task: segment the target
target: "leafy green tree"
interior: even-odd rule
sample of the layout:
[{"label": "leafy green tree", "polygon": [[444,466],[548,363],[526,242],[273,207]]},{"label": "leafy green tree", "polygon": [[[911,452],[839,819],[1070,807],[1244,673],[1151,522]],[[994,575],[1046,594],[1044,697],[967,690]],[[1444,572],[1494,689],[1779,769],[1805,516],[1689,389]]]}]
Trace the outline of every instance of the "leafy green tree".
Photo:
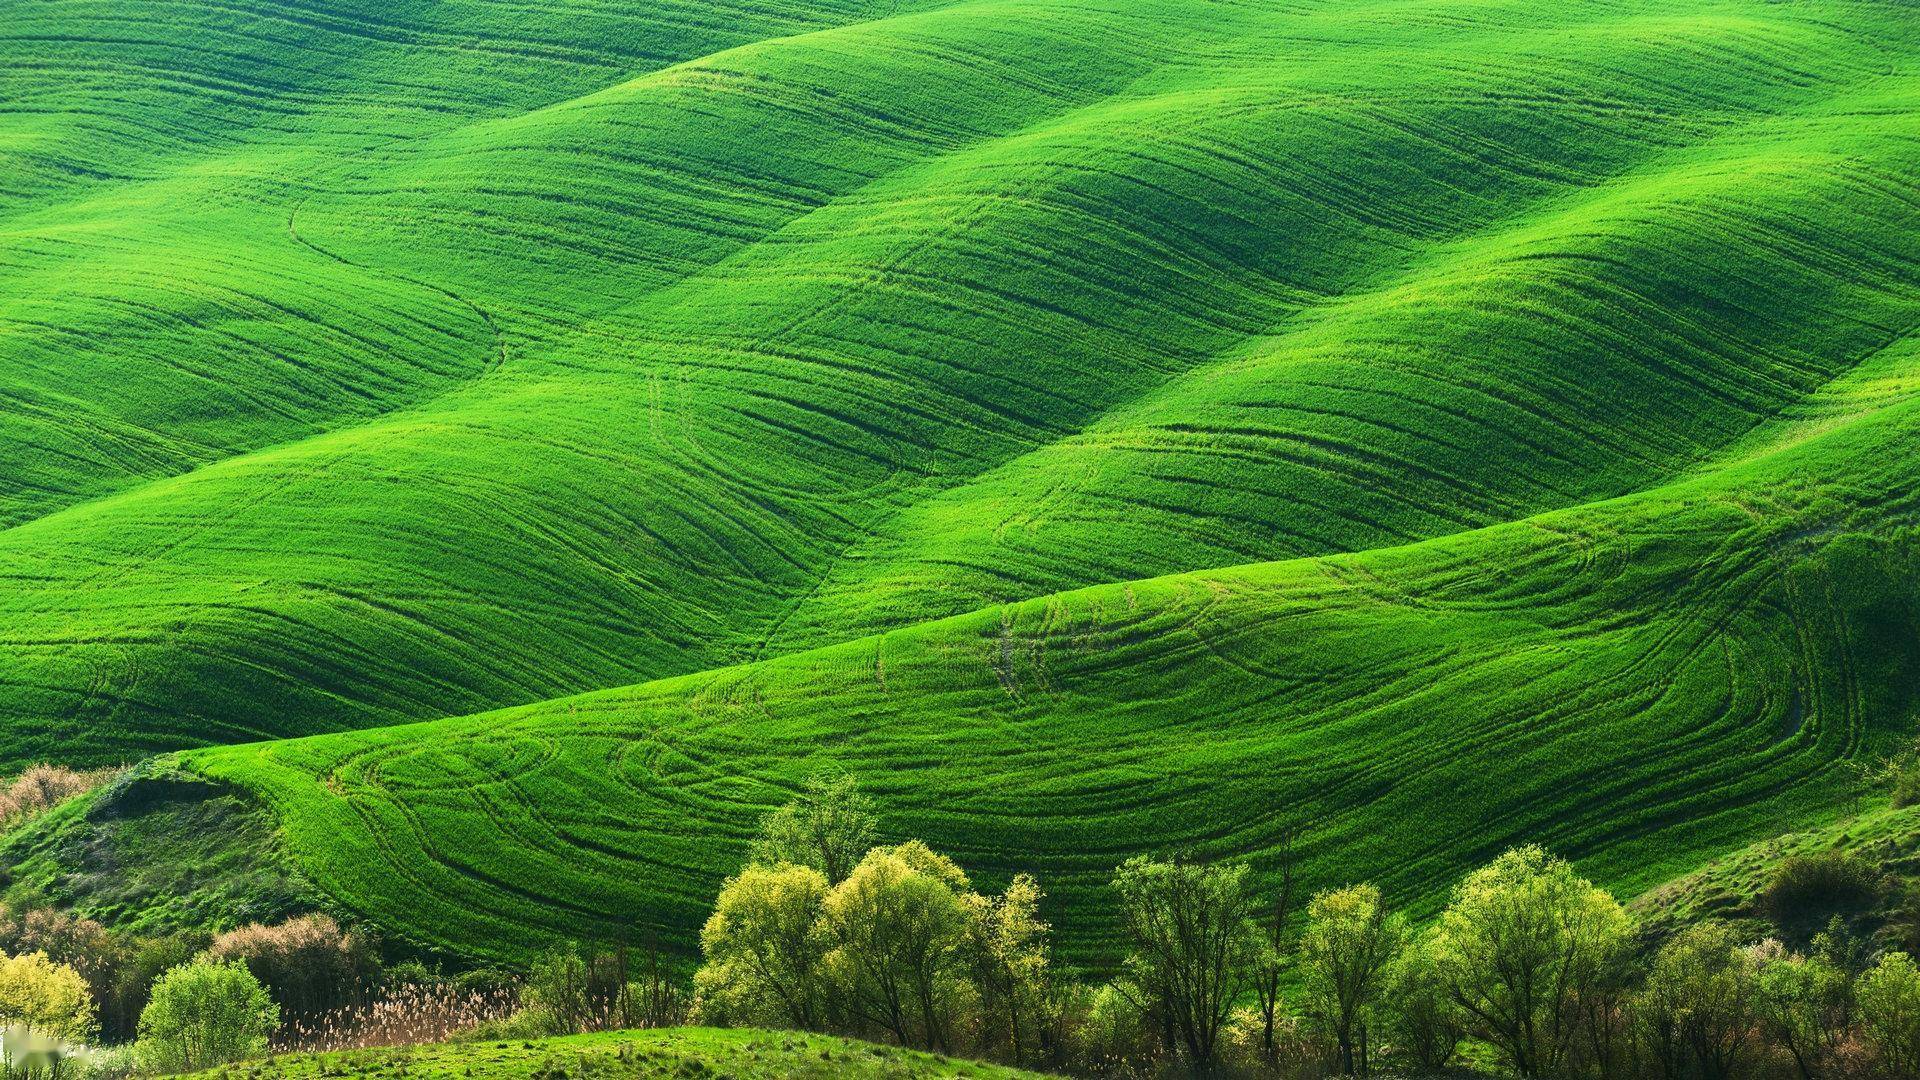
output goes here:
[{"label": "leafy green tree", "polygon": [[1524,1078],[1546,1075],[1557,1069],[1579,1031],[1580,1003],[1608,981],[1625,954],[1630,926],[1625,912],[1611,895],[1577,875],[1569,864],[1534,845],[1512,849],[1462,881],[1440,919],[1432,939],[1434,968],[1451,1001],[1465,1013],[1473,1030],[1501,1050],[1511,1067]]},{"label": "leafy green tree", "polygon": [[1758,978],[1753,953],[1740,947],[1733,932],[1722,924],[1710,923],[1690,927],[1662,946],[1652,965],[1641,998],[1640,1011],[1650,1030],[1652,1045],[1667,1075],[1696,1075],[1706,1080],[1734,1080],[1747,1075],[1756,1048],[1752,1036],[1759,1018]]},{"label": "leafy green tree", "polygon": [[1393,1033],[1409,1059],[1421,1072],[1438,1073],[1450,1066],[1464,1033],[1460,1011],[1447,994],[1436,969],[1429,940],[1420,940],[1404,949],[1388,972],[1387,1011]]},{"label": "leafy green tree", "polygon": [[86,1042],[94,1036],[96,1029],[94,1005],[85,978],[72,967],[51,961],[44,953],[35,952],[15,957],[0,956],[0,1028],[22,1026],[43,1037],[70,1042]]},{"label": "leafy green tree", "polygon": [[1407,934],[1404,918],[1388,914],[1378,888],[1368,883],[1316,894],[1307,904],[1307,925],[1300,942],[1300,974],[1310,1014],[1334,1041],[1343,1076],[1366,1070],[1364,1055],[1356,1062],[1356,1037],[1385,986],[1387,970],[1405,946]]},{"label": "leafy green tree", "polygon": [[826,1025],[824,977],[827,940],[821,921],[829,885],[824,873],[813,867],[788,863],[777,865],[750,865],[726,882],[700,936],[705,963],[695,977],[702,1015],[776,1024],[804,1030],[823,1030]]},{"label": "leafy green tree", "polygon": [[1852,988],[1848,974],[1824,956],[1801,956],[1787,951],[1779,942],[1770,940],[1753,949],[1758,979],[1757,1005],[1764,1035],[1788,1051],[1802,1080],[1817,1080],[1826,1075],[1850,1027]]},{"label": "leafy green tree", "polygon": [[969,953],[983,1012],[994,1026],[1003,1024],[1007,1048],[1015,1062],[1025,1062],[1049,1030],[1047,1013],[1053,1002],[1048,924],[1040,918],[1038,907],[1043,894],[1032,875],[1018,874],[1001,896],[990,898],[971,892],[963,897],[968,910]]},{"label": "leafy green tree", "polygon": [[1219,1070],[1219,1035],[1258,955],[1259,937],[1251,921],[1254,906],[1245,867],[1201,863],[1180,857],[1164,862],[1136,856],[1117,869],[1114,885],[1120,896],[1123,929],[1133,948],[1128,963],[1133,985],[1151,999],[1139,1003],[1145,1013],[1157,1008],[1167,1028],[1167,1041],[1182,1047],[1193,1071],[1204,1076]]},{"label": "leafy green tree", "polygon": [[1911,957],[1903,952],[1892,951],[1885,954],[1858,979],[1856,993],[1863,1027],[1889,1075],[1904,1077],[1920,1076],[1920,969]]},{"label": "leafy green tree", "polygon": [[269,1035],[279,1022],[279,1010],[260,981],[239,961],[221,963],[203,958],[169,971],[157,981],[140,1019],[136,1055],[143,1068],[158,1072],[188,1072],[265,1054]]},{"label": "leafy green tree", "polygon": [[558,1032],[564,1034],[626,1026],[632,1022],[624,952],[603,949],[596,946],[573,943],[547,951],[531,967],[525,993],[531,1004],[550,1015]]},{"label": "leafy green tree", "polygon": [[841,1003],[860,1020],[893,1036],[898,1043],[942,1050],[949,1048],[950,1021],[961,994],[967,989],[965,955],[969,927],[967,878],[954,863],[915,840],[897,847],[873,849],[823,901],[823,923],[833,945],[825,958]]},{"label": "leafy green tree", "polygon": [[801,796],[765,817],[751,851],[752,862],[773,865],[785,863],[811,867],[823,873],[831,887],[843,882],[875,842],[877,819],[871,800],[860,792],[851,774],[811,776]]},{"label": "leafy green tree", "polygon": [[1251,975],[1261,1022],[1262,1054],[1269,1067],[1277,1067],[1279,1056],[1277,1032],[1281,1005],[1281,994],[1290,952],[1289,938],[1296,884],[1298,826],[1288,826],[1281,830],[1276,845],[1280,883],[1255,919],[1259,931]]}]

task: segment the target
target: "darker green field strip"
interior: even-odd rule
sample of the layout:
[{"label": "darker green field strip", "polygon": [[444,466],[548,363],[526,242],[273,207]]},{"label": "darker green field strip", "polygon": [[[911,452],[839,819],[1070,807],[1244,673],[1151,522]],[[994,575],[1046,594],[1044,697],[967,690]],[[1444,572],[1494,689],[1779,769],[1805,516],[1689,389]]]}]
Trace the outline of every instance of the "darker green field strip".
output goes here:
[{"label": "darker green field strip", "polygon": [[1408,546],[1096,587],[758,663],[484,716],[190,753],[186,767],[256,793],[279,819],[293,859],[343,908],[422,945],[511,961],[543,941],[659,926],[684,948],[762,810],[830,762],[853,770],[882,801],[889,835],[924,837],[990,881],[1026,868],[1048,881],[1056,923],[1075,959],[1099,963],[1112,958],[1106,875],[1129,853],[1187,845],[1268,868],[1279,835],[1301,824],[1309,885],[1375,878],[1420,912],[1465,868],[1515,841],[1544,840],[1625,893],[1647,887],[1795,819],[1818,820],[1847,786],[1841,761],[1889,744],[1917,704],[1910,681],[1920,610],[1910,587],[1920,509],[1904,476],[1917,444],[1912,405],[1888,409],[1745,465],[1639,495]]}]

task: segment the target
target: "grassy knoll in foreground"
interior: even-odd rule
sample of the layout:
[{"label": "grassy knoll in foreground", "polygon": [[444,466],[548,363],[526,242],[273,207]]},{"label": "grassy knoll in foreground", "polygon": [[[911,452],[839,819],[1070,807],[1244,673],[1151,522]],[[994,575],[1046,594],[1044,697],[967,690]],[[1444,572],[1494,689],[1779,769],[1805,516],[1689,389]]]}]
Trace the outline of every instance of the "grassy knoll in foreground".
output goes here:
[{"label": "grassy knoll in foreground", "polygon": [[500,1080],[564,1076],[574,1078],[677,1078],[729,1076],[739,1080],[907,1080],[911,1078],[977,1078],[981,1080],[1014,1080],[1041,1075],[1008,1067],[957,1060],[847,1039],[801,1033],[739,1029],[677,1028],[603,1033],[528,1041],[458,1042],[415,1047],[282,1056],[263,1062],[235,1065],[195,1075],[240,1080],[290,1080],[338,1076],[452,1078]]}]

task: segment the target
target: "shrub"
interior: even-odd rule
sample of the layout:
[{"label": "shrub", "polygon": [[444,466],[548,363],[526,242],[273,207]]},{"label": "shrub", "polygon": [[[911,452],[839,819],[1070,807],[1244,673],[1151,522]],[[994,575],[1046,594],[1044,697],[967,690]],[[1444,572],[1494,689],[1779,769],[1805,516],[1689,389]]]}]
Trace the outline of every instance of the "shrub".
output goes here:
[{"label": "shrub", "polygon": [[275,925],[251,924],[217,936],[208,952],[212,960],[241,962],[265,986],[281,1009],[292,1016],[311,1016],[363,1001],[368,988],[378,980],[378,961],[370,945],[359,936],[343,930],[332,917],[312,913]]},{"label": "shrub", "polygon": [[1387,971],[1405,945],[1406,931],[1404,920],[1387,912],[1377,887],[1365,884],[1316,894],[1307,906],[1307,926],[1301,940],[1300,955],[1302,982],[1313,1018],[1334,1044],[1341,1074],[1350,1075],[1367,1072],[1364,1027],[1385,984]]},{"label": "shrub", "polygon": [[261,1055],[268,1049],[268,1037],[279,1022],[279,1010],[260,981],[239,961],[223,962],[203,958],[167,972],[152,986],[151,999],[141,1015],[135,1053],[142,1067],[156,1072],[187,1072]]},{"label": "shrub", "polygon": [[1853,991],[1845,971],[1822,956],[1801,956],[1787,951],[1778,941],[1768,940],[1751,949],[1758,972],[1758,1004],[1764,1034],[1771,1041],[1786,1050],[1802,1077],[1826,1075],[1829,1061],[1838,1055],[1848,1034]]},{"label": "shrub", "polygon": [[1893,755],[1866,770],[1867,778],[1885,785],[1891,796],[1892,806],[1897,809],[1920,803],[1920,738],[1915,738],[1904,745]]},{"label": "shrub", "polygon": [[167,971],[191,961],[204,945],[205,941],[196,935],[137,939],[121,944],[119,962],[112,974],[112,990],[100,1000],[103,1036],[111,1040],[131,1040],[137,1033],[138,1018],[150,999],[151,986]]},{"label": "shrub", "polygon": [[624,953],[606,952],[595,947],[568,946],[550,951],[533,965],[524,991],[529,1003],[542,1007],[556,1018],[563,1034],[628,1026],[631,1021]]},{"label": "shrub", "polygon": [[416,959],[410,959],[387,965],[380,973],[379,983],[383,990],[391,991],[405,988],[428,987],[452,981],[442,975],[439,969]]},{"label": "shrub", "polygon": [[1781,862],[1760,898],[1761,909],[1779,925],[1804,924],[1835,912],[1860,910],[1871,906],[1881,894],[1882,874],[1871,863],[1855,855],[1838,851],[1790,856]]},{"label": "shrub", "polygon": [[42,764],[32,766],[10,781],[0,781],[0,832],[10,829],[44,813],[69,798],[105,785],[126,770],[117,768],[84,771],[53,765]]},{"label": "shrub", "polygon": [[981,1007],[1004,1050],[1015,1063],[1024,1063],[1046,1042],[1058,1004],[1054,992],[1048,924],[1039,917],[1039,904],[1043,895],[1035,878],[1027,874],[1017,874],[1001,896],[991,898],[970,892],[962,896],[968,911],[968,956],[981,1000]]},{"label": "shrub", "polygon": [[100,1012],[99,1018],[109,1034],[124,1034],[118,1023],[123,1013],[119,999],[122,969],[131,957],[131,949],[97,922],[50,909],[11,909],[0,907],[0,954],[41,953],[54,962],[76,970],[86,982],[88,992]]},{"label": "shrub", "polygon": [[1893,771],[1890,778],[1892,805],[1896,808],[1903,808],[1920,803],[1920,758],[1909,759],[1902,767]]},{"label": "shrub", "polygon": [[1217,1068],[1217,1040],[1262,944],[1252,921],[1253,899],[1246,882],[1246,868],[1178,859],[1163,862],[1137,857],[1119,867],[1114,884],[1121,898],[1122,926],[1134,950],[1127,961],[1134,982],[1147,997],[1143,1003],[1164,1011],[1170,1038],[1178,1040],[1193,1070],[1205,1074]]},{"label": "shrub", "polygon": [[476,1041],[531,1040],[566,1034],[558,1017],[544,1007],[530,1006],[519,1010],[504,1018],[485,1021],[456,1037],[463,1041]]},{"label": "shrub", "polygon": [[874,842],[877,819],[870,799],[859,792],[852,776],[818,775],[809,779],[802,796],[766,816],[752,850],[751,861],[768,865],[791,864],[812,867],[825,875],[830,886],[843,882]]},{"label": "shrub", "polygon": [[1389,1033],[1408,1061],[1422,1073],[1438,1073],[1449,1066],[1465,1033],[1459,1009],[1447,996],[1436,971],[1431,951],[1423,940],[1404,950],[1389,972],[1385,1004]]},{"label": "shrub", "polygon": [[1097,1076],[1128,1075],[1147,1072],[1165,1049],[1155,1039],[1156,1025],[1141,1006],[1143,995],[1137,989],[1108,984],[1095,991],[1077,1035],[1074,1057],[1079,1070]]}]

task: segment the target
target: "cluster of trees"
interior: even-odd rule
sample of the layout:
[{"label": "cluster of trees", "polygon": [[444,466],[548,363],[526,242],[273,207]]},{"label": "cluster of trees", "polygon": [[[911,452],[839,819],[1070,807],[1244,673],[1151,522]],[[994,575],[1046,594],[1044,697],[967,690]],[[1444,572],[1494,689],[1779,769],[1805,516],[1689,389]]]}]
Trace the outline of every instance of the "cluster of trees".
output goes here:
[{"label": "cluster of trees", "polygon": [[[1039,882],[1022,873],[997,893],[980,890],[954,861],[916,840],[882,845],[872,803],[845,777],[822,777],[765,819],[746,866],[726,882],[700,937],[703,961],[686,992],[650,936],[640,949],[568,946],[545,955],[524,979],[482,970],[448,980],[414,962],[384,967],[374,942],[319,914],[212,935],[125,936],[56,910],[0,910],[0,1080],[75,1076],[76,1048],[103,1038],[131,1046],[113,1068],[165,1072],[199,1069],[290,1047],[371,1045],[364,1038],[524,1037],[677,1023],[750,1024],[844,1034],[1094,1076],[1353,1076],[1389,1069],[1417,1076],[1490,1065],[1505,1075],[1574,1080],[1887,1080],[1920,1076],[1920,967],[1898,944],[1875,952],[1836,918],[1799,951],[1710,923],[1690,927],[1653,948],[1614,897],[1537,847],[1515,848],[1460,881],[1440,915],[1418,929],[1370,883],[1320,890],[1297,903],[1291,835],[1280,846],[1279,873],[1262,885],[1246,866],[1184,857],[1129,859],[1111,883],[1126,959],[1113,977],[1095,986],[1055,963]],[[1758,903],[1784,926],[1836,899],[1854,903],[1878,890],[1880,872],[1862,859],[1832,854],[1785,859]]]},{"label": "cluster of trees", "polygon": [[[153,983],[141,1013],[132,1055],[144,1071],[159,1073],[190,1071],[264,1053],[281,1014],[259,981],[239,961],[221,962],[202,957],[167,971]],[[88,1046],[99,1034],[95,1006],[83,977],[72,967],[52,961],[40,952],[0,959],[0,1027],[6,1034],[0,1048],[0,1074],[9,1080],[74,1075],[95,1064]]]},{"label": "cluster of trees", "polygon": [[748,866],[727,882],[701,935],[705,963],[695,975],[695,1016],[705,1023],[747,1023],[883,1037],[903,1045],[942,1051],[991,1049],[1017,1061],[1047,1058],[1058,1041],[1059,1003],[1037,883],[1023,874],[997,896],[979,894],[956,863],[917,841],[876,847],[873,809],[847,778],[813,780],[803,797],[767,818]]},{"label": "cluster of trees", "polygon": [[658,948],[657,938],[649,934],[637,952],[624,941],[608,947],[595,943],[569,945],[549,951],[533,965],[524,983],[515,988],[524,1007],[507,1022],[490,1025],[479,1035],[522,1036],[570,1035],[582,1032],[671,1026],[684,1022],[688,1011],[687,996]]},{"label": "cluster of trees", "polygon": [[1513,849],[1462,880],[1440,916],[1419,932],[1370,883],[1319,891],[1296,910],[1290,857],[1273,892],[1257,890],[1246,866],[1138,857],[1117,868],[1113,886],[1129,954],[1119,975],[1096,989],[1073,980],[1053,962],[1037,882],[1024,874],[994,897],[975,891],[961,868],[918,841],[876,846],[873,811],[847,779],[821,780],[766,821],[747,866],[726,882],[703,932],[694,1010],[702,1022],[763,1024],[848,1034],[1095,1075],[1363,1075],[1384,1067],[1434,1074],[1462,1065],[1465,1047],[1511,1076],[1682,1079],[1920,1077],[1920,968],[1897,948],[1874,958],[1837,923],[1798,953],[1771,939],[1749,944],[1718,923],[1692,927],[1650,953],[1615,898],[1536,846]]},{"label": "cluster of trees", "polygon": [[[1124,921],[1136,949],[1115,992],[1152,1037],[1122,1048],[1114,1065],[1142,1072],[1157,1052],[1204,1076],[1235,1064],[1277,1071],[1364,1075],[1382,1061],[1425,1073],[1447,1069],[1469,1041],[1490,1051],[1505,1073],[1518,1076],[1718,1080],[1920,1076],[1920,971],[1907,953],[1893,949],[1875,958],[1837,922],[1801,953],[1770,939],[1750,945],[1721,923],[1692,926],[1644,957],[1629,917],[1614,898],[1535,846],[1511,850],[1462,881],[1441,916],[1421,934],[1386,908],[1376,887],[1362,885],[1320,892],[1307,904],[1298,937],[1278,941],[1262,928],[1242,867],[1134,860],[1119,871]],[[1278,963],[1292,964],[1295,1015],[1277,1020],[1269,996],[1257,995],[1265,1015],[1246,1015],[1235,1004]],[[1277,1030],[1306,1036],[1296,1044],[1274,1035]]]},{"label": "cluster of trees", "polygon": [[72,1063],[99,1056],[85,1048],[98,1042],[130,1044],[133,1058],[146,1071],[167,1072],[201,1068],[263,1053],[283,1018],[311,1017],[362,999],[385,978],[373,944],[322,915],[301,916],[276,925],[247,925],[223,934],[131,935],[111,933],[98,923],[48,908],[0,909],[0,1026],[11,1034],[0,1050],[0,1076],[72,1074]]}]

